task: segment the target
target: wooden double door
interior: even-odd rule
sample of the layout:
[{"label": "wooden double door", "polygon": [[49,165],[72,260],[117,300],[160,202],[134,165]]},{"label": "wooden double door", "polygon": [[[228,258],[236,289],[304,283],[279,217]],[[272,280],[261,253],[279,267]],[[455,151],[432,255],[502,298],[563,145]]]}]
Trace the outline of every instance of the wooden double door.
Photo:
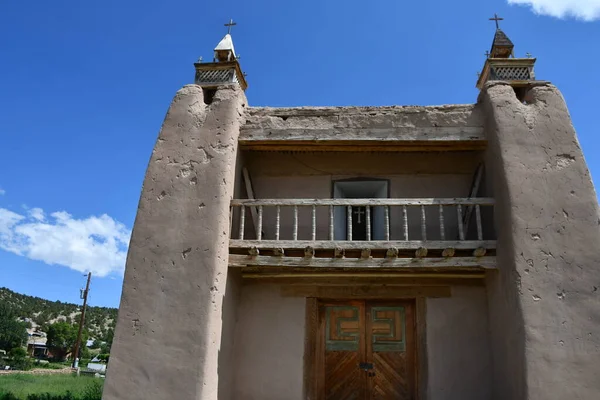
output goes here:
[{"label": "wooden double door", "polygon": [[412,400],[416,398],[415,370],[416,364],[414,302],[406,301],[383,302],[353,300],[344,302],[320,302],[319,307],[319,324],[317,346],[317,363],[316,386],[319,399],[330,400]]}]

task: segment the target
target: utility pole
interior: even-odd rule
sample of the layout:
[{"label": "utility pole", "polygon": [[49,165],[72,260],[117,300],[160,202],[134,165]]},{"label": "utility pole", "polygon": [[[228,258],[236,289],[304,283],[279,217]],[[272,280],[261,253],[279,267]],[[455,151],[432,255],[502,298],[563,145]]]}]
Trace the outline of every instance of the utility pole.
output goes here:
[{"label": "utility pole", "polygon": [[83,293],[83,304],[79,326],[77,338],[74,348],[73,355],[73,368],[77,368],[78,364],[78,356],[80,345],[83,327],[85,319],[85,315],[90,282],[91,278],[91,271],[87,275],[87,280],[86,287]]}]

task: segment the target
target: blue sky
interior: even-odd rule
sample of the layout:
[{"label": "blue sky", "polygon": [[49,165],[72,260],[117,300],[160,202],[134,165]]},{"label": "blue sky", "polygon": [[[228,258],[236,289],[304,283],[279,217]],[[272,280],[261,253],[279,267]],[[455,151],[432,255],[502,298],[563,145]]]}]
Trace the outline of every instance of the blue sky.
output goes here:
[{"label": "blue sky", "polygon": [[145,169],[168,105],[177,89],[193,80],[193,62],[200,56],[211,60],[213,48],[227,30],[222,25],[232,17],[238,24],[231,32],[250,86],[246,94],[252,106],[439,104],[476,102],[475,82],[494,33],[494,23],[488,20],[495,12],[506,19],[500,25],[515,44],[517,57],[529,52],[537,57],[536,78],[553,81],[564,94],[593,176],[600,180],[600,162],[595,153],[598,147],[596,120],[600,54],[593,51],[600,36],[600,0],[529,0],[474,1],[431,1],[407,2],[395,0],[351,1],[239,1],[219,2],[138,0],[90,2],[68,0],[51,2],[37,0],[32,2],[3,2],[0,6],[0,153],[0,286],[54,300],[77,302],[85,269],[94,271],[90,304],[118,306],[128,237],[132,228]]}]

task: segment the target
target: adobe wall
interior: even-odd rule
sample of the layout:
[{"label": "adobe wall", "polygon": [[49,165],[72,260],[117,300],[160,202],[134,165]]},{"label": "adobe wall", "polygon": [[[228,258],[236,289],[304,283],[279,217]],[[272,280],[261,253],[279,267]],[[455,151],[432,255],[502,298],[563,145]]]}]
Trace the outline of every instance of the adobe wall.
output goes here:
[{"label": "adobe wall", "polygon": [[[225,400],[234,399],[233,395],[234,381],[234,368],[231,367],[236,364],[236,356],[234,347],[235,333],[243,284],[240,269],[228,269],[223,301],[222,318],[221,346],[219,350],[218,367],[218,400]],[[243,155],[238,150],[235,166],[235,182],[233,190],[233,198],[239,198],[246,195],[243,188],[242,168],[243,164]]]},{"label": "adobe wall", "polygon": [[223,86],[218,89],[210,105],[205,105],[202,89],[195,85],[187,85],[178,91],[167,113],[147,169],[128,253],[122,296],[103,399],[108,400],[137,399],[217,399],[219,380],[219,365],[222,323],[223,296],[226,290],[230,199],[233,195],[238,133],[242,123],[246,98],[239,86]]},{"label": "adobe wall", "polygon": [[303,368],[305,326],[305,309],[306,299],[299,297],[281,297],[279,285],[246,284],[243,288],[238,315],[235,340],[236,361],[234,365],[235,371],[234,400],[303,400]]},{"label": "adobe wall", "polygon": [[487,85],[481,94],[480,101],[486,111],[486,133],[490,144],[486,163],[496,199],[496,224],[498,233],[497,256],[499,273],[490,275],[487,283],[491,338],[494,365],[493,386],[494,399],[596,399],[600,390],[600,280],[600,242],[598,202],[586,164],[562,96],[554,86],[547,84],[531,88],[526,104],[521,103],[507,84],[498,82]]},{"label": "adobe wall", "polygon": [[486,292],[485,287],[463,287],[452,287],[452,298],[427,299],[426,309],[428,376],[428,400],[491,400],[491,378],[492,370]]},{"label": "adobe wall", "polygon": [[331,176],[336,178],[350,176],[403,175],[436,175],[473,174],[479,162],[483,160],[482,152],[471,151],[457,152],[410,152],[406,153],[378,152],[288,152],[244,151],[245,162],[251,173],[262,176]]},{"label": "adobe wall", "polygon": [[312,130],[320,130],[325,129],[334,133],[343,133],[350,129],[376,129],[400,127],[440,127],[463,128],[476,128],[484,126],[481,110],[474,103],[466,105],[416,106],[345,107],[302,107],[288,108],[254,107],[248,108],[248,117],[242,131],[278,129],[291,130],[295,129]]},{"label": "adobe wall", "polygon": [[[236,357],[234,398],[241,400],[256,400],[303,399],[303,362],[305,338],[305,297],[281,297],[279,284],[244,284],[240,304],[238,322],[236,327],[235,350]],[[489,348],[487,310],[485,287],[452,287],[452,298],[426,299],[426,322],[428,378],[428,400],[448,400],[457,399],[487,400],[491,399],[490,388],[491,362]]]}]

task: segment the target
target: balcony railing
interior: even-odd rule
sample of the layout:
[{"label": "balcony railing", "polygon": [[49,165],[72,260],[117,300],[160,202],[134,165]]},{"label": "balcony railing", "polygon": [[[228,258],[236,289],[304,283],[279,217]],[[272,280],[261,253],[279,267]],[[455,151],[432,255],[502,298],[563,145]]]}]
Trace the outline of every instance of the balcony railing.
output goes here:
[{"label": "balcony railing", "polygon": [[[431,248],[446,249],[489,248],[494,242],[484,240],[483,209],[491,209],[495,201],[490,198],[435,198],[387,199],[236,199],[231,202],[233,216],[237,217],[238,221],[232,233],[230,247],[287,248],[302,248],[308,246],[321,249],[338,247],[373,248]],[[357,216],[366,219],[366,240],[357,240],[353,235],[353,211],[354,207],[363,207],[363,212]],[[309,219],[310,232],[305,232],[305,238],[299,240],[300,213],[301,209],[309,209]],[[271,228],[269,237],[265,237],[264,215],[270,213]],[[317,214],[326,217],[327,238],[324,238],[323,221],[317,221]],[[415,227],[414,217],[418,215],[418,240],[414,240],[415,234],[409,230]],[[435,240],[427,240],[433,225],[436,225],[437,234]],[[447,225],[446,221],[451,214],[455,215],[451,229]],[[378,232],[373,232],[374,219],[378,220]],[[282,214],[285,209],[292,209],[285,212],[289,220],[282,221]],[[253,229],[248,228],[248,218],[252,218]],[[282,233],[282,225],[287,228],[287,238]],[[428,216],[436,215],[434,221],[428,221]],[[475,230],[467,237],[470,225]],[[394,220],[392,216],[398,216],[400,221]],[[318,211],[324,208],[328,211],[325,213]],[[413,221],[409,221],[409,215],[413,217]],[[247,238],[249,232],[253,238]]]},{"label": "balcony railing", "polygon": [[[492,223],[494,198],[422,198],[400,199],[376,198],[375,199],[234,199],[231,203],[232,226],[230,244],[230,266],[259,266],[356,267],[441,267],[462,268],[467,267],[494,268],[496,243]],[[353,231],[354,218],[364,218],[360,241]]]}]

